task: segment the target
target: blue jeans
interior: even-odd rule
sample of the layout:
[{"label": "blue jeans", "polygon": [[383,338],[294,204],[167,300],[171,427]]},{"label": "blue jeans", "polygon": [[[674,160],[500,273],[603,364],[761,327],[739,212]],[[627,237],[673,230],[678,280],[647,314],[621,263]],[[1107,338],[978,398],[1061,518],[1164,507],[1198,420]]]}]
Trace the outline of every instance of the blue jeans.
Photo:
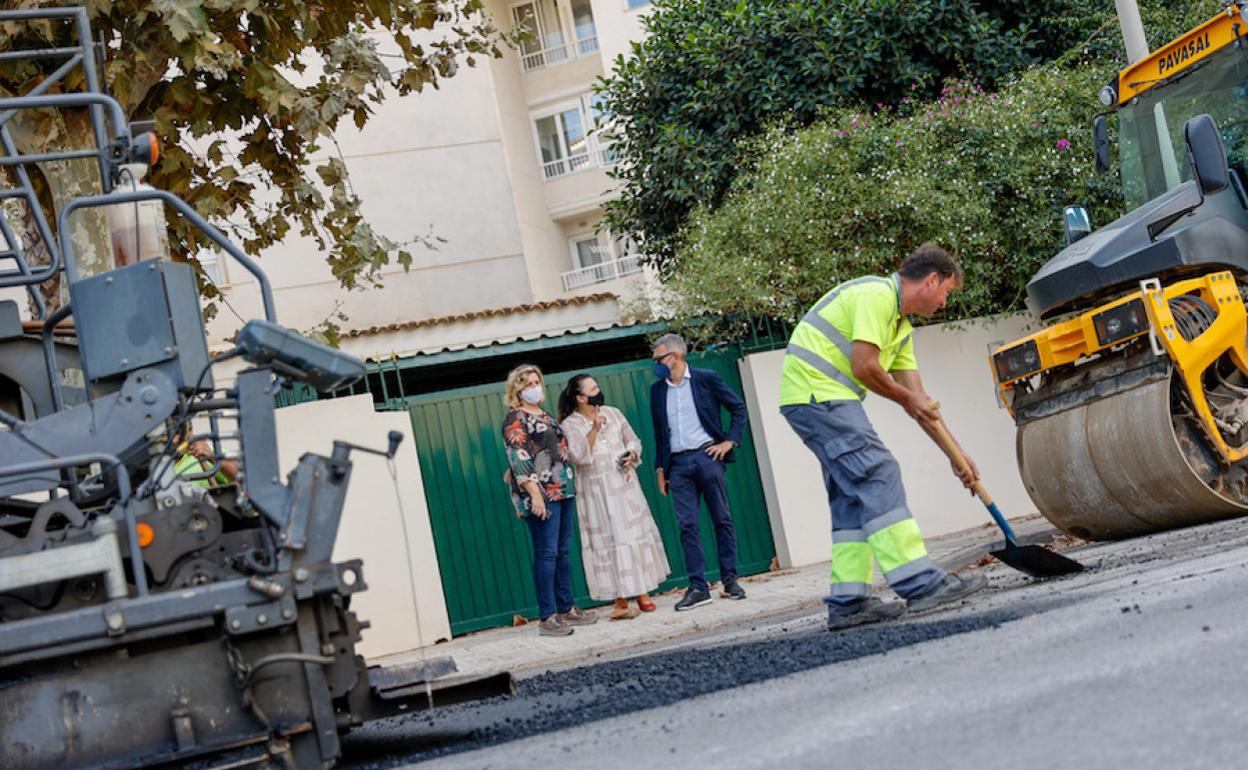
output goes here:
[{"label": "blue jeans", "polygon": [[701,591],[709,590],[705,574],[705,563],[699,531],[700,498],[705,500],[715,530],[721,580],[726,584],[737,580],[736,565],[737,547],[734,524],[729,507],[725,483],[725,464],[713,459],[702,450],[674,454],[671,462],[670,493],[679,527],[686,568],[691,588]]},{"label": "blue jeans", "polygon": [[575,500],[571,498],[560,501],[547,501],[546,506],[549,516],[544,520],[528,514],[524,517],[531,534],[534,551],[533,575],[538,602],[539,616],[543,620],[558,612],[567,612],[572,608],[574,599],[572,588],[569,552],[573,522],[576,517]]}]

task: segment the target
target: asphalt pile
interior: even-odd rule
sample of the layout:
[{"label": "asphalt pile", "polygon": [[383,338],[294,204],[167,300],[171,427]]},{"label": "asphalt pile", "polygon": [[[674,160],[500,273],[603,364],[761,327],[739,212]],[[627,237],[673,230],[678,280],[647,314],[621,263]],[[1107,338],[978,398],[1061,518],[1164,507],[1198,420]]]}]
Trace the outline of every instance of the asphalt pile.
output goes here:
[{"label": "asphalt pile", "polygon": [[540,675],[518,682],[516,695],[439,709],[432,715],[413,714],[373,723],[344,737],[346,757],[342,766],[354,770],[376,770],[512,741],[629,713],[665,706],[685,699],[915,645],[960,634],[994,628],[1030,613],[1017,609],[999,609],[974,615],[879,625],[832,633],[820,630],[787,633],[756,640],[704,648],[685,648]]}]

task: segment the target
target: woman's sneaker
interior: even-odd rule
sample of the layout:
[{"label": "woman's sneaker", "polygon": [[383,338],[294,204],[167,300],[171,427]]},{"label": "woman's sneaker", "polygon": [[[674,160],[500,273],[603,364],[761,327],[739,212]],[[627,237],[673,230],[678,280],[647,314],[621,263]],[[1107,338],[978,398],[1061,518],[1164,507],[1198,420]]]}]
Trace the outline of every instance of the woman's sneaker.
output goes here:
[{"label": "woman's sneaker", "polygon": [[860,625],[892,619],[898,617],[906,611],[906,606],[901,602],[885,602],[875,597],[869,597],[856,612],[848,615],[838,614],[834,616],[830,607],[827,622],[827,630],[836,631]]},{"label": "woman's sneaker", "polygon": [[949,603],[958,601],[986,586],[986,578],[981,574],[976,573],[963,577],[951,573],[946,575],[943,581],[933,590],[923,596],[911,599],[907,603],[907,608],[910,613],[925,611]]},{"label": "woman's sneaker", "polygon": [[558,613],[556,617],[563,623],[570,626],[580,626],[593,624],[598,620],[595,612],[591,610],[583,610],[574,606],[564,613]]},{"label": "woman's sneaker", "polygon": [[538,623],[540,636],[567,636],[573,633],[574,629],[560,620],[558,615],[552,615]]}]

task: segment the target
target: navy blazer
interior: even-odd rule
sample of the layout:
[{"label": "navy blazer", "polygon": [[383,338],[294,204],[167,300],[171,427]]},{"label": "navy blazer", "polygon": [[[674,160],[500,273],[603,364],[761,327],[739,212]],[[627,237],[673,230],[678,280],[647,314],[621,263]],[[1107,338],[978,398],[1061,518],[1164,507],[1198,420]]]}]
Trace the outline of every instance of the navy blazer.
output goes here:
[{"label": "navy blazer", "polygon": [[[740,445],[747,420],[747,408],[743,399],[730,389],[713,369],[692,368],[692,393],[698,418],[704,430],[718,443],[726,439]],[[667,399],[669,388],[666,380],[659,380],[652,384],[650,404],[657,445],[655,467],[663,469],[666,477],[670,478],[671,464],[670,434],[667,410]],[[730,424],[726,432],[722,427],[720,407],[730,412]],[[725,462],[733,462],[733,451],[724,456]]]}]

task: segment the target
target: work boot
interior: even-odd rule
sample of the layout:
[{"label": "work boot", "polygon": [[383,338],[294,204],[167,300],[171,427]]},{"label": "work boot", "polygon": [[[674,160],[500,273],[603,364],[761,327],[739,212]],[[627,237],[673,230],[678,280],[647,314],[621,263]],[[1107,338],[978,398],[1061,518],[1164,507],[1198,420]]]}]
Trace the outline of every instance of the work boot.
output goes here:
[{"label": "work boot", "polygon": [[573,633],[574,629],[560,620],[558,615],[552,615],[542,620],[538,624],[540,636],[567,636]]},{"label": "work boot", "polygon": [[951,573],[946,575],[943,581],[933,590],[922,596],[908,600],[907,606],[908,611],[912,613],[925,611],[946,604],[958,601],[986,586],[986,579],[982,574],[976,573],[963,577]]},{"label": "work boot", "polygon": [[712,599],[708,591],[690,588],[686,592],[683,598],[677,602],[674,609],[678,612],[688,610],[711,603]]},{"label": "work boot", "polygon": [[593,624],[597,621],[596,613],[591,610],[582,610],[574,606],[566,612],[556,614],[561,622],[569,626],[581,626]]},{"label": "work boot", "polygon": [[906,611],[906,605],[901,602],[885,602],[875,597],[867,598],[857,611],[851,614],[834,614],[831,607],[828,612],[827,631],[836,631],[855,626],[896,618]]},{"label": "work boot", "polygon": [[732,580],[723,582],[721,597],[736,600],[746,599],[746,593],[736,580]]}]

